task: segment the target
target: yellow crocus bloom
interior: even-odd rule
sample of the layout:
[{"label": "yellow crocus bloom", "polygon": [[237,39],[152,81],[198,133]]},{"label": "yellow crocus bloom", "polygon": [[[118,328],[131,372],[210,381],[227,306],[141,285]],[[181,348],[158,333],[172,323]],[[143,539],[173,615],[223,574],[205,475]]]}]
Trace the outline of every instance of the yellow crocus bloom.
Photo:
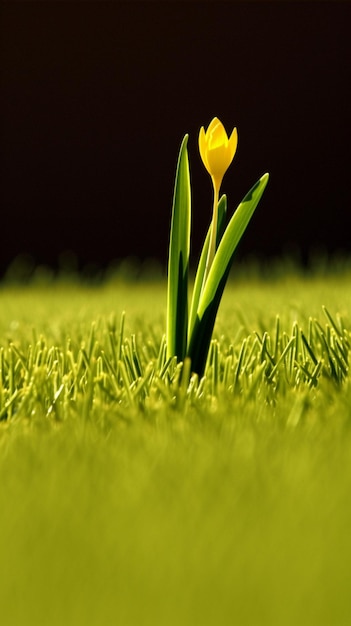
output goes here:
[{"label": "yellow crocus bloom", "polygon": [[223,177],[234,157],[237,147],[238,139],[237,130],[235,127],[229,138],[221,121],[216,116],[210,123],[206,132],[202,126],[199,135],[199,148],[201,157],[204,164],[211,177],[214,190],[213,215],[210,240],[205,272],[205,283],[215,255],[216,249],[219,192]]},{"label": "yellow crocus bloom", "polygon": [[203,126],[200,130],[199,137],[199,147],[202,160],[214,183],[219,188],[225,173],[232,161],[236,152],[238,140],[237,130],[235,127],[229,139],[221,120],[216,117],[211,122],[206,132]]}]

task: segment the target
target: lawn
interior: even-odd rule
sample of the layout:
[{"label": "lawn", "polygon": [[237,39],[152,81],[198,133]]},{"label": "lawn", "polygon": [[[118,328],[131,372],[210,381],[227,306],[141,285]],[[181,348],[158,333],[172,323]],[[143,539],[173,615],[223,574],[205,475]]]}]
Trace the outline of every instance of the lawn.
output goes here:
[{"label": "lawn", "polygon": [[95,286],[76,281],[34,281],[28,286],[3,283],[0,289],[0,560],[0,615],[4,626],[198,626],[345,626],[351,623],[350,574],[351,550],[351,388],[348,362],[351,343],[351,271],[307,274],[287,270],[267,278],[246,275],[228,284],[219,312],[205,380],[192,377],[188,386],[181,380],[179,365],[165,358],[166,281],[129,282],[117,276]]}]

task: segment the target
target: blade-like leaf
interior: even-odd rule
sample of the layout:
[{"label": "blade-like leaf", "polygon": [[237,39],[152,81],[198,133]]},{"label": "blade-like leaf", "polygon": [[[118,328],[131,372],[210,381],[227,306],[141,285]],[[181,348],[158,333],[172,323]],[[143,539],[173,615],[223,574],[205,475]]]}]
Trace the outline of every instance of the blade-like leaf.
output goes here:
[{"label": "blade-like leaf", "polygon": [[[197,269],[195,278],[190,311],[188,331],[188,336],[190,337],[195,323],[198,306],[201,293],[203,288],[203,284],[209,245],[212,225],[210,225],[204,242]],[[217,242],[217,247],[224,231],[227,206],[227,199],[225,195],[223,195],[218,204]]]},{"label": "blade-like leaf", "polygon": [[174,191],[169,250],[168,273],[167,310],[167,358],[176,356],[179,361],[183,360],[186,351],[187,337],[188,307],[188,273],[190,246],[191,208],[190,175],[187,148],[188,135],[185,135],[180,149],[177,166]]},{"label": "blade-like leaf", "polygon": [[218,248],[207,280],[201,295],[192,332],[189,341],[187,354],[192,360],[192,370],[201,376],[204,371],[218,308],[229,273],[234,253],[237,246],[254,212],[267,184],[269,175],[265,173],[257,182],[246,195],[231,219],[222,238]]}]

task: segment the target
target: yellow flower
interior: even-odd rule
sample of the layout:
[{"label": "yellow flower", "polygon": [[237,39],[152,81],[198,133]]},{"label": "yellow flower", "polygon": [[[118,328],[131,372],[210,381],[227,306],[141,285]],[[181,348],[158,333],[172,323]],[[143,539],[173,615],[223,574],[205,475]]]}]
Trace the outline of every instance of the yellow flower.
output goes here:
[{"label": "yellow flower", "polygon": [[229,139],[222,122],[216,116],[211,122],[206,132],[202,126],[199,135],[199,147],[202,160],[206,168],[213,180],[214,186],[219,189],[224,175],[235,155],[238,139],[237,130],[235,127]]}]

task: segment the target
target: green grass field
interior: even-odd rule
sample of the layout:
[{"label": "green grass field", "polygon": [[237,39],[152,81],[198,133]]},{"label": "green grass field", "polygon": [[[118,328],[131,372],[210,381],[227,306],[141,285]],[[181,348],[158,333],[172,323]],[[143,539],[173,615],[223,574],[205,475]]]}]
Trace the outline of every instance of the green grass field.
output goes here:
[{"label": "green grass field", "polygon": [[351,623],[350,569],[351,555],[351,386],[348,361],[351,344],[351,271],[308,277],[296,272],[259,280],[251,277],[229,283],[220,308],[205,381],[192,378],[188,388],[179,379],[179,367],[173,362],[167,363],[164,349],[166,282],[126,282],[112,279],[97,287],[76,282],[32,283],[29,287],[3,284],[0,289],[0,615],[3,626],[291,626],[346,626]]}]

